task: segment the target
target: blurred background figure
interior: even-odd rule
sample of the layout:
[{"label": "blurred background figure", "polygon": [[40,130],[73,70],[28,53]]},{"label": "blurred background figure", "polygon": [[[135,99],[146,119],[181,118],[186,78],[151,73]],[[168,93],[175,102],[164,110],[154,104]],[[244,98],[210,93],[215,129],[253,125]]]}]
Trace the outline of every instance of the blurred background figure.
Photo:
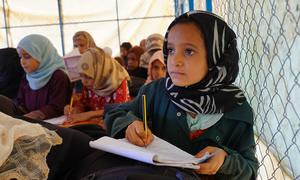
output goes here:
[{"label": "blurred background figure", "polygon": [[73,37],[73,46],[74,48],[78,48],[81,55],[82,54],[87,50],[87,49],[92,47],[96,47],[96,45],[93,38],[88,32],[84,31],[79,31],[75,33]]},{"label": "blurred background figure", "polygon": [[130,42],[123,42],[120,47],[120,53],[121,59],[122,57],[125,63],[125,66],[127,66],[128,58],[128,52],[130,48],[131,50],[132,46]]},{"label": "blurred background figure", "polygon": [[13,100],[16,98],[19,87],[21,80],[25,73],[23,69],[20,64],[20,58],[15,48],[2,48],[4,49],[0,49],[0,94],[5,96]]},{"label": "blurred background figure", "polygon": [[112,57],[112,49],[109,47],[105,47],[104,46],[103,51],[111,57]]},{"label": "blurred background figure", "polygon": [[129,87],[130,95],[132,98],[136,96],[137,95],[140,88],[145,82],[147,78],[147,69],[143,68],[142,68],[139,66],[140,62],[140,58],[141,56],[144,52],[142,48],[138,46],[135,46],[129,50],[128,55],[128,63],[127,68],[126,68],[130,76],[131,80],[129,84]]},{"label": "blurred background figure", "polygon": [[[95,48],[96,46],[96,44],[93,38],[88,32],[84,31],[79,31],[75,33],[73,37],[73,48],[78,48],[78,49],[81,55],[82,54],[88,49],[91,48]],[[72,84],[74,88],[74,92],[75,98],[80,98],[78,97],[78,93],[80,93],[82,89],[82,85],[83,86],[80,80],[72,82]]]},{"label": "blurred background figure", "polygon": [[141,57],[140,63],[140,67],[145,68],[147,71],[148,67],[149,61],[151,57],[156,51],[161,50],[162,50],[164,39],[164,38],[161,34],[155,33],[156,34],[151,34],[151,35],[147,37],[145,45],[145,52]]},{"label": "blurred background figure", "polygon": [[148,76],[145,84],[147,84],[153,81],[153,80],[157,80],[165,77],[166,75],[166,63],[165,65],[163,57],[163,53],[160,49],[159,51],[156,51],[151,57],[149,62],[148,71]]},{"label": "blurred background figure", "polygon": [[115,59],[115,60],[119,62],[119,64],[123,66],[125,69],[126,67],[125,66],[125,62],[124,61],[121,57],[117,56],[113,58]]},{"label": "blurred background figure", "polygon": [[146,39],[142,39],[139,44],[139,45],[145,52],[146,46]]}]

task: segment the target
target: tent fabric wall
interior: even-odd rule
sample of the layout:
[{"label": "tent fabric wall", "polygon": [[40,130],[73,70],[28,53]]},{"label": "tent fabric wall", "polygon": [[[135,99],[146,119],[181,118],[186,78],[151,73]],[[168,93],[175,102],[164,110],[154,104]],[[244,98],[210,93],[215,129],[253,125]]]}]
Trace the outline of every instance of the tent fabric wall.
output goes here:
[{"label": "tent fabric wall", "polygon": [[[20,1],[16,0],[4,0],[4,5],[6,20],[4,21],[3,5],[1,3],[0,16],[1,20],[0,39],[0,48],[9,47],[16,47],[19,41],[26,35],[34,33],[41,34],[47,36],[58,50],[60,54],[63,54],[62,47],[64,47],[66,53],[72,50],[72,37],[75,32],[83,30],[89,32],[95,40],[96,44],[100,47],[109,46],[113,51],[113,55],[119,55],[119,46],[121,42],[128,41],[134,45],[138,45],[140,40],[145,38],[152,33],[159,33],[164,34],[168,25],[175,17],[174,5],[173,0],[166,0],[162,1],[158,0],[147,1],[131,0],[122,1],[102,0],[91,0],[87,1],[79,0],[66,0],[62,1],[44,0],[37,1],[33,0]],[[61,4],[62,24],[62,34],[61,34],[58,4]],[[5,29],[5,21],[8,27]],[[64,46],[61,38],[64,38]]]}]

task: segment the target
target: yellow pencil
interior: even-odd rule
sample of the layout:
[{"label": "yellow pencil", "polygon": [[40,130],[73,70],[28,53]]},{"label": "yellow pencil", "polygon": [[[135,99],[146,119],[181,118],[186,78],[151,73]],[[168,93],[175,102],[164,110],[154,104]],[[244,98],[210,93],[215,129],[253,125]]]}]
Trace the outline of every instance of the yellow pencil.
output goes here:
[{"label": "yellow pencil", "polygon": [[147,139],[148,131],[147,120],[146,105],[146,95],[142,95],[143,105],[143,116],[144,126],[146,137]]},{"label": "yellow pencil", "polygon": [[69,110],[69,114],[71,114],[72,110],[73,102],[73,94],[72,94],[70,102]]}]

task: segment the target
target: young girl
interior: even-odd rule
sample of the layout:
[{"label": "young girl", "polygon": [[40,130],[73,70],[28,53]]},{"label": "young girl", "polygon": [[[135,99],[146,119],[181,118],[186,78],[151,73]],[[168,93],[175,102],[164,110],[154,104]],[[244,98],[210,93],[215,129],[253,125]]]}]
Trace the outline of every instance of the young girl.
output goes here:
[{"label": "young girl", "polygon": [[[97,124],[103,127],[103,115],[104,105],[110,103],[121,103],[129,101],[129,93],[127,84],[127,80],[129,80],[129,76],[125,69],[121,65],[106,54],[105,54],[103,50],[99,48],[90,48],[83,54],[78,64],[78,68],[83,86],[83,90],[78,100],[74,102],[74,107],[70,107],[70,105],[65,106],[64,111],[66,115],[68,115],[69,122],[67,123],[70,125],[78,124],[78,120],[82,122],[82,124],[88,123]],[[91,120],[93,121],[86,121]]]},{"label": "young girl", "polygon": [[166,75],[166,66],[163,59],[163,52],[160,50],[156,52],[151,56],[149,63],[148,70],[148,76],[146,81],[145,84],[147,84],[153,81],[153,80],[157,80],[165,77]]},{"label": "young girl", "polygon": [[[213,175],[217,179],[255,179],[257,174],[258,162],[255,156],[255,146],[253,128],[253,112],[242,91],[236,86],[232,84],[238,75],[238,52],[236,46],[236,36],[232,29],[219,17],[211,13],[200,11],[194,11],[181,15],[172,22],[165,36],[163,51],[167,65],[168,73],[167,78],[151,83],[141,88],[138,96],[130,103],[122,105],[108,113],[105,120],[109,134],[115,138],[126,137],[129,142],[139,146],[147,146],[153,139],[152,133],[191,154],[200,157],[207,152],[215,154],[207,161],[200,164],[200,168],[196,172],[200,175]],[[146,136],[142,120],[143,114],[142,94],[147,96],[147,117],[150,129]]]},{"label": "young girl", "polygon": [[26,77],[21,82],[17,98],[15,104],[8,99],[1,97],[0,100],[1,104],[0,111],[10,115],[22,115],[34,119],[43,120],[59,116],[63,114],[63,107],[69,102],[72,89],[71,88],[70,80],[64,70],[65,69],[63,61],[61,56],[59,56],[55,48],[47,38],[41,35],[33,34],[25,37],[19,42],[17,49],[21,60],[20,62],[22,67],[26,73]]}]

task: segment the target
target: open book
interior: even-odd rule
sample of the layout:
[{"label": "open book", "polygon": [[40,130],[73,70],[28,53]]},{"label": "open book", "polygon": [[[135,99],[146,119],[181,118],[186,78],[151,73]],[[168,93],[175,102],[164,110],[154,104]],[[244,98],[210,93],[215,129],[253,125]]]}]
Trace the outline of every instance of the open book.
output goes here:
[{"label": "open book", "polygon": [[169,143],[155,136],[153,141],[146,147],[140,147],[132,144],[125,139],[116,139],[106,136],[103,137],[89,143],[91,147],[122,156],[139,161],[155,165],[162,166],[169,166],[186,168],[195,169],[199,169],[199,163],[203,162],[210,158],[213,155],[208,153],[201,158],[197,158],[184,151]]},{"label": "open book", "polygon": [[77,67],[77,65],[79,61],[81,56],[79,52],[78,48],[74,48],[72,51],[63,57],[66,69],[69,77],[72,83],[73,82],[79,80],[80,80],[80,76]]}]

